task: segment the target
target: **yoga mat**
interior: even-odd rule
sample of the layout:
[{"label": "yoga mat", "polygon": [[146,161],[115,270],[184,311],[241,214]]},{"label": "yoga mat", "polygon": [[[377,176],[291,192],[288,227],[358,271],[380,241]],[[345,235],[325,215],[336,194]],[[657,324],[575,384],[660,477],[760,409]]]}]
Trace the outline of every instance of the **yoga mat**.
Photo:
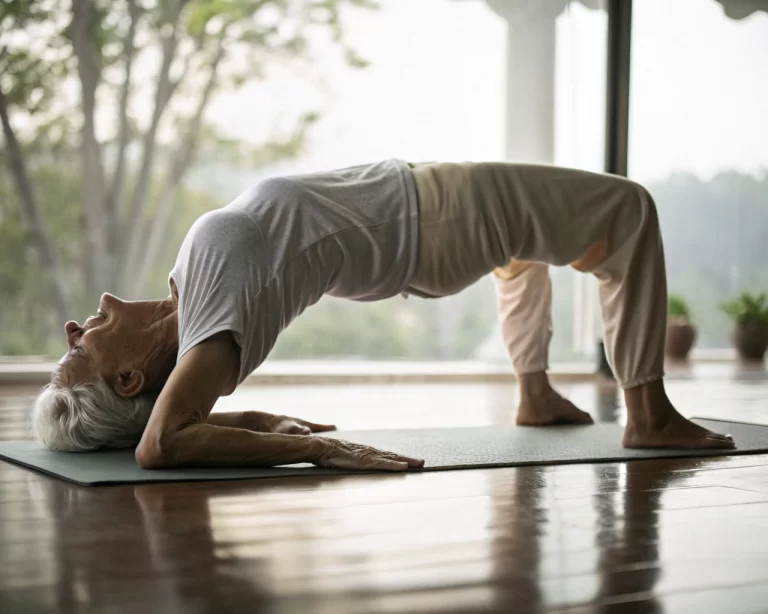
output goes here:
[{"label": "yoga mat", "polygon": [[[734,450],[628,450],[621,447],[622,427],[615,424],[598,424],[581,426],[525,427],[480,427],[355,431],[339,431],[323,435],[365,444],[425,459],[426,467],[413,471],[426,471],[535,465],[614,462],[659,458],[719,456],[768,452],[768,426],[736,422],[693,418],[694,422],[716,432],[732,435],[738,447]],[[143,470],[136,463],[132,449],[77,453],[53,452],[34,442],[0,442],[0,458],[51,476],[86,486],[163,482],[214,481],[287,477],[309,475],[338,475],[381,472],[322,469],[309,464],[288,465],[274,468],[235,468]]]}]

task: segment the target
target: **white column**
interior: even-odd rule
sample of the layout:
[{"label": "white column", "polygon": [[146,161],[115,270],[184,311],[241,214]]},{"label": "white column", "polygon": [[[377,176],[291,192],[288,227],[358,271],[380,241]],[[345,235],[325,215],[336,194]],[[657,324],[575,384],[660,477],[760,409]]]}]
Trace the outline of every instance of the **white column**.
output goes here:
[{"label": "white column", "polygon": [[[505,155],[507,159],[548,164],[554,162],[555,128],[555,90],[556,20],[569,4],[571,0],[485,0],[489,7],[506,21],[508,26],[505,134]],[[586,356],[594,356],[599,335],[599,310],[597,298],[597,282],[592,276],[574,273],[573,322],[574,335],[572,341],[574,350]],[[578,0],[586,7],[595,10],[603,9],[604,0]]]},{"label": "white column", "polygon": [[507,159],[531,162],[550,163],[554,161],[555,48],[555,23],[558,16],[568,4],[568,0],[485,0],[492,10],[505,19],[508,25],[507,42],[505,154]]}]

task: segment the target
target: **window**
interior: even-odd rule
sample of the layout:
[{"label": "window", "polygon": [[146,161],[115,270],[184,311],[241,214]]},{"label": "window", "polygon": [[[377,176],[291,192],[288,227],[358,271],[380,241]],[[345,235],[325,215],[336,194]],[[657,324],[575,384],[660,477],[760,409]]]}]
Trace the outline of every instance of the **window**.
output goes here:
[{"label": "window", "polygon": [[765,61],[768,56],[768,14],[759,11],[742,18],[729,17],[723,7],[739,4],[723,0],[635,0],[633,12],[629,156],[629,176],[647,185],[657,202],[664,240],[670,293],[680,294],[689,302],[698,332],[697,348],[728,348],[731,325],[718,304],[741,291],[768,292],[768,148],[765,141],[768,134],[768,81],[765,77]]},{"label": "window", "polygon": [[[363,15],[353,28],[362,55],[372,63],[363,73],[330,75],[333,108],[307,155],[289,163],[289,169],[319,168],[391,155],[412,160],[513,160],[554,163],[602,171],[604,143],[605,59],[607,16],[600,3],[571,2],[562,12],[504,5],[474,1],[437,1],[414,3],[385,2],[379,14]],[[479,360],[502,362],[507,360],[497,328],[493,285],[487,277],[461,294],[437,301],[395,299],[375,305],[353,305],[327,297],[297,320],[279,340],[273,356],[277,358],[316,356],[326,357]],[[552,269],[554,334],[551,346],[552,362],[579,360],[592,352],[597,335],[589,320],[592,281],[567,269]]]},{"label": "window", "polygon": [[[603,169],[606,15],[602,1],[515,3],[475,0],[382,0],[375,10],[338,0],[342,39],[336,42],[325,24],[305,28],[303,18],[326,3],[285,3],[285,9],[269,5],[226,29],[227,2],[205,10],[194,4],[185,13],[142,16],[136,23],[136,47],[129,53],[130,3],[111,5],[98,41],[104,59],[95,95],[96,113],[89,114],[89,98],[76,74],[63,71],[77,63],[78,45],[56,37],[62,25],[72,20],[72,5],[49,5],[24,19],[6,15],[0,44],[11,51],[0,58],[0,91],[8,93],[9,114],[45,228],[30,228],[29,206],[15,174],[0,174],[0,354],[58,356],[65,349],[61,320],[80,319],[95,309],[95,297],[105,290],[130,299],[167,296],[167,273],[190,223],[203,212],[223,205],[261,177],[344,166],[387,157],[449,161],[512,160],[550,162],[594,170]],[[507,360],[498,333],[492,280],[486,278],[459,295],[438,301],[397,298],[374,304],[356,304],[326,297],[297,319],[279,340],[271,358]],[[592,281],[567,269],[553,270],[555,332],[550,354],[553,361],[577,360],[590,353],[597,335],[588,324]],[[166,82],[177,82],[153,132],[163,46],[179,34]],[[126,114],[121,113],[121,93],[129,60],[134,66]],[[67,36],[88,36],[87,16],[78,16]],[[13,153],[6,137],[0,155],[7,168]],[[92,150],[83,158],[80,142],[91,142]],[[147,157],[147,142],[156,139],[152,155]],[[216,76],[208,98],[204,96],[211,76]],[[25,66],[31,56],[44,61]]]}]

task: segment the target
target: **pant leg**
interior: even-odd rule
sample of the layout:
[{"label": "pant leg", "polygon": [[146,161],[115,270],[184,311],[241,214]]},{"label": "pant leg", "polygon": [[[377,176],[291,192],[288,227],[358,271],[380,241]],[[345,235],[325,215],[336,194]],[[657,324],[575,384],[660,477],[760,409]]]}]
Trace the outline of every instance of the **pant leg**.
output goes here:
[{"label": "pant leg", "polygon": [[548,369],[549,346],[552,335],[552,287],[548,264],[536,262],[513,261],[509,265],[495,269],[492,278],[495,286],[497,311],[502,339],[516,374],[521,375],[544,371]]},{"label": "pant leg", "polygon": [[664,378],[664,353],[667,319],[668,302],[664,249],[656,207],[650,194],[638,185],[632,202],[642,213],[638,227],[611,256],[595,266],[592,271],[598,279],[606,352],[619,384],[624,388],[630,388]]},{"label": "pant leg", "polygon": [[662,378],[667,311],[666,278],[663,248],[655,205],[647,191],[636,183],[617,176],[551,166],[508,163],[442,163],[413,168],[420,202],[420,235],[419,264],[410,285],[423,296],[438,297],[456,293],[490,272],[515,260],[539,262],[555,266],[570,265],[579,271],[594,273],[600,281],[600,295],[607,354],[619,384],[627,388]]}]

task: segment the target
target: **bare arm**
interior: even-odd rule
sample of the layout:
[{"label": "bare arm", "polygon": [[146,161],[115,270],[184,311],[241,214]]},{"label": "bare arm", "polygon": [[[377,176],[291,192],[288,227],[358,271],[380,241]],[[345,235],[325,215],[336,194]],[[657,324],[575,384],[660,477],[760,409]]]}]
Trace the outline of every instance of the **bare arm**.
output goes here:
[{"label": "bare arm", "polygon": [[[341,440],[301,435],[256,432],[232,426],[209,422],[211,409],[219,397],[232,391],[239,368],[239,354],[237,346],[229,334],[221,333],[189,351],[176,366],[158,398],[136,452],[137,462],[145,469],[172,467],[261,467],[306,462],[326,467],[358,469],[402,470],[423,465],[423,461]],[[238,420],[230,416],[221,420],[234,424]]]},{"label": "bare arm", "polygon": [[165,454],[157,467],[231,467],[236,466],[265,467],[304,462],[314,463],[319,460],[324,448],[321,439],[308,436],[303,436],[256,432],[243,429],[198,422],[177,432],[166,445]]},{"label": "bare arm", "polygon": [[271,414],[265,414],[261,412],[249,411],[243,412],[229,412],[211,413],[207,418],[206,423],[211,425],[236,428],[259,432],[271,432],[267,417]]},{"label": "bare arm", "polygon": [[336,425],[320,424],[288,416],[256,411],[247,411],[243,412],[223,412],[211,413],[206,420],[207,424],[245,429],[258,432],[309,435],[309,434],[336,430]]}]

